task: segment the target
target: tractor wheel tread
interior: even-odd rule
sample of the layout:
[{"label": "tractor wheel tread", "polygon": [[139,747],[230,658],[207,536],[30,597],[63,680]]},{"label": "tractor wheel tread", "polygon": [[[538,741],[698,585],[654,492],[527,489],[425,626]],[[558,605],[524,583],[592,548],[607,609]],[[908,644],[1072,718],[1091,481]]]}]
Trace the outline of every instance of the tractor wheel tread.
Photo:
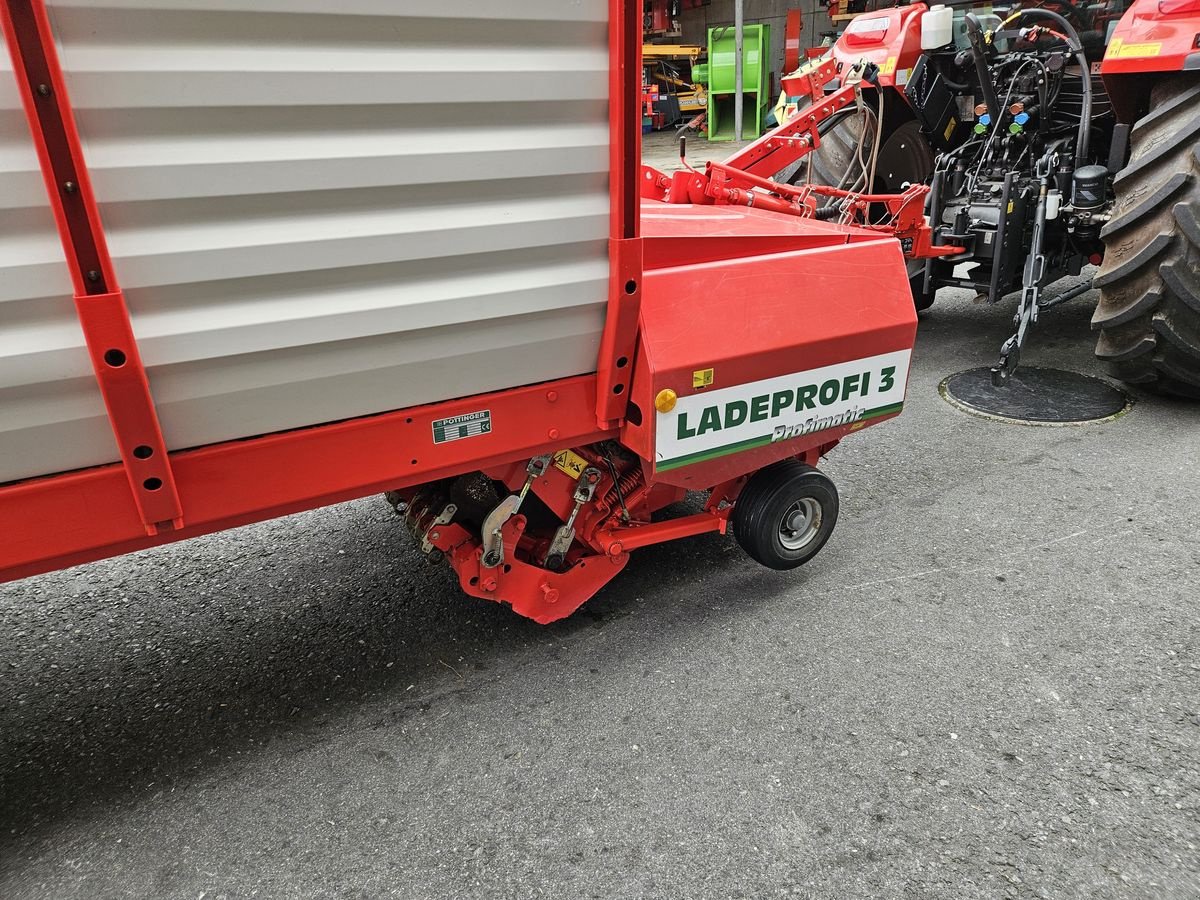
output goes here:
[{"label": "tractor wheel tread", "polygon": [[1137,273],[1152,262],[1170,246],[1174,239],[1174,234],[1158,234],[1148,243],[1143,245],[1125,259],[1120,259],[1121,254],[1114,249],[1111,255],[1117,263],[1113,268],[1108,268],[1094,279],[1093,283],[1096,288],[1110,285]]},{"label": "tractor wheel tread", "polygon": [[[1186,333],[1186,326],[1180,327],[1163,313],[1158,313],[1153,318],[1153,330],[1167,342],[1167,347],[1160,342],[1159,347],[1165,359],[1169,350],[1174,350],[1191,360],[1193,367],[1200,363],[1200,340]],[[1196,369],[1191,376],[1182,379],[1200,385],[1200,369]]]},{"label": "tractor wheel tread", "polygon": [[1181,232],[1194,247],[1200,248],[1200,219],[1197,215],[1197,211],[1185,203],[1178,203],[1172,208],[1173,217]]},{"label": "tractor wheel tread", "polygon": [[1113,235],[1139,223],[1149,215],[1161,211],[1163,204],[1193,180],[1191,172],[1176,172],[1163,182],[1151,190],[1148,196],[1144,193],[1138,195],[1139,199],[1128,209],[1120,208],[1121,192],[1118,186],[1118,209],[1114,210],[1114,216],[1101,232],[1101,236],[1104,240]]},{"label": "tractor wheel tread", "polygon": [[1175,76],[1163,79],[1152,91],[1151,105],[1155,110],[1137,123],[1131,133],[1130,162],[1114,181],[1116,200],[1113,218],[1102,231],[1107,253],[1095,282],[1101,294],[1092,324],[1099,332],[1095,355],[1109,363],[1117,378],[1163,394],[1200,399],[1200,279],[1196,274],[1200,264],[1200,138],[1200,82],[1193,76]]},{"label": "tractor wheel tread", "polygon": [[[1152,136],[1143,134],[1138,136],[1147,138],[1152,145],[1143,144],[1143,153],[1139,158],[1137,168],[1130,173],[1135,176],[1137,172],[1151,170],[1166,157],[1177,153],[1180,145],[1186,145],[1200,133],[1200,113],[1194,113],[1189,119],[1170,128],[1165,128],[1159,133]],[[1193,93],[1193,102],[1200,97],[1200,93]]]},{"label": "tractor wheel tread", "polygon": [[1095,311],[1092,321],[1092,326],[1094,330],[1102,328],[1113,328],[1127,323],[1154,310],[1162,299],[1162,294],[1156,287],[1135,295],[1136,299],[1124,307],[1104,309],[1098,305]]},{"label": "tractor wheel tread", "polygon": [[1126,335],[1121,335],[1113,330],[1106,329],[1101,332],[1095,353],[1099,358],[1112,362],[1127,362],[1139,359],[1152,353],[1157,345],[1154,336],[1135,331]]},{"label": "tractor wheel tread", "polygon": [[1193,310],[1196,314],[1200,316],[1200,284],[1196,279],[1194,270],[1191,265],[1183,264],[1181,260],[1161,264],[1159,273],[1167,288],[1186,306]]},{"label": "tractor wheel tread", "polygon": [[1163,375],[1156,374],[1156,383],[1158,392],[1170,396],[1190,400],[1200,400],[1200,387],[1188,381],[1191,376],[1176,366],[1167,358],[1156,360],[1156,367]]},{"label": "tractor wheel tread", "polygon": [[1183,91],[1166,103],[1161,105],[1137,122],[1131,131],[1131,135],[1139,135],[1153,128],[1180,109],[1190,109],[1191,105],[1200,95],[1200,82],[1189,89]]}]

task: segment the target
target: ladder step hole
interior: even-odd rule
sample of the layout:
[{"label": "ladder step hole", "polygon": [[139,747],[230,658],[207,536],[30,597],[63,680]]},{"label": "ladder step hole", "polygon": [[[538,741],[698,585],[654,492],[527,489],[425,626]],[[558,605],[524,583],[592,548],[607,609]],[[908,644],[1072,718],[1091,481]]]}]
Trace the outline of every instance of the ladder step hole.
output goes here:
[{"label": "ladder step hole", "polygon": [[118,368],[126,364],[127,358],[124,352],[115,348],[105,351],[103,358],[105,363],[112,368]]}]

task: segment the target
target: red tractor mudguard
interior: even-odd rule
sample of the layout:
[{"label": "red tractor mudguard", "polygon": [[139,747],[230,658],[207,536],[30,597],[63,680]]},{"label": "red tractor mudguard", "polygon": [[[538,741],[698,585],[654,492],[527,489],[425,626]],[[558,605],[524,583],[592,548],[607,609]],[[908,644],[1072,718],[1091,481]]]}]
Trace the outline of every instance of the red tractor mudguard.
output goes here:
[{"label": "red tractor mudguard", "polygon": [[839,63],[842,71],[864,60],[871,62],[879,67],[879,86],[902,88],[921,54],[920,18],[928,8],[923,2],[912,4],[860,15],[851,22],[832,49],[832,55]]},{"label": "red tractor mudguard", "polygon": [[1101,68],[1104,83],[1120,122],[1132,122],[1148,111],[1149,91],[1154,76],[1168,73],[1200,71],[1200,0],[1136,0],[1117,24],[1108,43]]}]

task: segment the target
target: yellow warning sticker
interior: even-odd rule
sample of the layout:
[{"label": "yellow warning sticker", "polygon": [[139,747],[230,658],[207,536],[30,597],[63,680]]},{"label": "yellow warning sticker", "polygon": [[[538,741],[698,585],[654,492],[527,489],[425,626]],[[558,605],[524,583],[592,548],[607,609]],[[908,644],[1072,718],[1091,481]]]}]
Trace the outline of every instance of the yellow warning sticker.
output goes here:
[{"label": "yellow warning sticker", "polygon": [[702,389],[711,386],[714,382],[714,368],[708,368],[706,369],[694,371],[693,376],[693,389]]},{"label": "yellow warning sticker", "polygon": [[1105,58],[1134,58],[1158,56],[1162,49],[1162,42],[1124,43],[1121,38],[1114,38],[1110,43],[1105,54]]},{"label": "yellow warning sticker", "polygon": [[897,57],[893,56],[887,58],[883,64],[879,67],[879,74],[884,75],[892,75],[895,71],[897,63]]},{"label": "yellow warning sticker", "polygon": [[577,481],[588,466],[587,460],[568,449],[560,451],[554,454],[553,460],[556,467]]},{"label": "yellow warning sticker", "polygon": [[946,141],[950,140],[958,121],[952,116],[951,116],[944,133],[944,138]]}]

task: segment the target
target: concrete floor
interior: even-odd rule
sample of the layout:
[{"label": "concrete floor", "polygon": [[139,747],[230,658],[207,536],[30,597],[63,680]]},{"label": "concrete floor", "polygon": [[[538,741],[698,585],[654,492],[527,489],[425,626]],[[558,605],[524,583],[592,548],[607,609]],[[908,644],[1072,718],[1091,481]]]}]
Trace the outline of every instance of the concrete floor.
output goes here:
[{"label": "concrete floor", "polygon": [[[666,173],[670,173],[683,168],[680,159],[680,146],[673,130],[666,130],[643,136],[643,163]],[[703,169],[704,163],[710,161],[722,161],[743,147],[747,146],[752,141],[710,143],[703,136],[688,131],[684,147],[688,164],[697,169]]]},{"label": "concrete floor", "polygon": [[[459,594],[445,569],[424,565],[381,499],[365,500],[0,588],[0,898],[324,898],[429,897],[1194,898],[1200,896],[1200,664],[1197,605],[1200,410],[1146,396],[1119,421],[1074,428],[1026,428],[969,417],[945,404],[936,388],[946,374],[993,361],[1012,312],[946,297],[922,323],[907,412],[846,442],[826,462],[843,495],[842,519],[828,547],[806,568],[786,575],[758,568],[729,540],[713,536],[640,551],[619,580],[572,619],[546,629]],[[1025,359],[1093,372],[1087,297],[1048,316]]]}]

